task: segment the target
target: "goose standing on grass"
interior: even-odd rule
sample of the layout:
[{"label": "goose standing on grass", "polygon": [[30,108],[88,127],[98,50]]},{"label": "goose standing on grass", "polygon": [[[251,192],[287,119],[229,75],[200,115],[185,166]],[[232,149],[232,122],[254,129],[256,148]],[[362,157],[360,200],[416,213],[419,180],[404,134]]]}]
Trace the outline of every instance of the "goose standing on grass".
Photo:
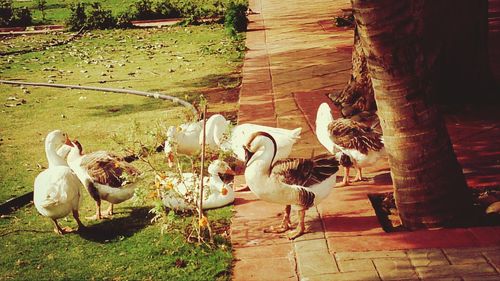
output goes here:
[{"label": "goose standing on grass", "polygon": [[265,231],[281,233],[291,228],[290,213],[292,205],[297,206],[299,223],[296,229],[288,234],[289,239],[293,239],[303,234],[305,230],[304,222],[305,212],[308,208],[318,204],[328,196],[335,184],[339,164],[335,157],[330,155],[322,155],[316,156],[311,159],[291,158],[276,161],[273,165],[277,149],[276,141],[268,132],[256,132],[250,136],[249,140],[244,147],[246,158],[245,180],[250,189],[259,198],[266,201],[286,205],[285,211],[281,225],[278,229],[272,228]]},{"label": "goose standing on grass", "polygon": [[[222,175],[234,175],[234,172],[225,161],[215,160],[209,165],[208,169],[209,177],[204,177],[204,190],[203,209],[211,209],[223,207],[234,202],[234,192],[230,183],[224,182],[221,178]],[[199,181],[198,175],[191,173],[182,173],[183,180],[176,179],[170,180],[167,178],[163,179],[157,175],[156,181],[167,188],[162,195],[163,204],[168,208],[183,211],[195,208],[198,201],[196,198]],[[186,196],[191,196],[193,204],[189,204],[190,199]]]},{"label": "goose standing on grass", "polygon": [[207,138],[211,139],[224,151],[232,151],[236,158],[241,161],[245,161],[245,152],[243,148],[253,133],[260,131],[268,132],[273,137],[277,144],[277,150],[275,160],[283,159],[289,156],[296,141],[299,139],[302,128],[297,128],[292,130],[253,124],[239,124],[230,129],[229,122],[221,114],[216,114],[207,119]]},{"label": "goose standing on grass", "polygon": [[87,154],[83,154],[83,147],[78,141],[74,140],[71,148],[67,156],[67,161],[70,167],[75,173],[81,182],[87,189],[92,198],[96,201],[96,215],[88,219],[100,219],[103,217],[101,213],[101,199],[111,203],[106,213],[109,216],[113,215],[113,205],[130,199],[134,194],[135,187],[134,178],[140,175],[140,171],[122,158],[112,153],[105,151],[98,151]]},{"label": "goose standing on grass", "polygon": [[385,153],[382,136],[380,133],[376,132],[370,127],[366,125],[350,119],[340,118],[334,120],[330,107],[327,103],[322,103],[318,109],[316,121],[316,135],[319,141],[331,154],[336,155],[342,165],[345,169],[342,185],[349,185],[349,173],[350,167],[354,166],[357,170],[357,174],[354,181],[359,181],[363,180],[362,173],[362,168],[368,167],[381,159]]},{"label": "goose standing on grass", "polygon": [[78,225],[79,229],[85,228],[80,220],[78,211],[81,197],[80,189],[81,183],[65,161],[57,154],[57,150],[62,146],[66,144],[71,145],[67,134],[59,130],[56,130],[49,133],[45,140],[45,150],[48,163],[48,168],[42,172],[35,178],[34,185],[34,204],[39,213],[44,216],[51,218],[54,225],[54,231],[59,234],[67,233],[72,231],[69,227],[61,228],[56,219],[66,217],[71,211]]}]

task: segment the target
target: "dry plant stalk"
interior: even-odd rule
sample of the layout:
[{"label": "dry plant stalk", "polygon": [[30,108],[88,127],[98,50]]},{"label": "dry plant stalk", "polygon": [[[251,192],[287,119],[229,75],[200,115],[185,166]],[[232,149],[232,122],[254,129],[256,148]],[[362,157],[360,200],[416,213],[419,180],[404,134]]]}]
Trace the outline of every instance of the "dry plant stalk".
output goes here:
[{"label": "dry plant stalk", "polygon": [[203,201],[204,179],[204,165],[205,159],[206,137],[206,122],[207,106],[205,103],[203,111],[203,119],[202,140],[201,163],[200,175],[200,179],[199,202],[199,208],[198,210],[199,214],[198,218],[199,222],[198,225],[199,229],[198,236],[198,242],[201,242],[202,238],[200,234],[203,228],[207,225],[208,225],[208,222],[206,218],[203,214]]}]

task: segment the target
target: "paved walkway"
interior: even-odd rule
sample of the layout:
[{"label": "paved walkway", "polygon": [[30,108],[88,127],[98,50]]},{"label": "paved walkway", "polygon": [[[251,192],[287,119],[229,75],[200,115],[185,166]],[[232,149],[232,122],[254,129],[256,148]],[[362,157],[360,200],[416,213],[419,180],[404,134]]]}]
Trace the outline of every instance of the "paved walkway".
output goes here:
[{"label": "paved walkway", "polygon": [[[263,233],[263,228],[278,224],[284,207],[259,200],[250,192],[237,192],[231,237],[235,256],[233,280],[466,280],[500,280],[500,227],[425,230],[412,232],[386,233],[381,229],[366,194],[393,190],[389,182],[382,180],[388,176],[388,162],[384,162],[367,170],[365,175],[373,180],[346,188],[335,188],[329,197],[316,208],[308,209],[306,221],[309,232],[292,242],[282,235]],[[240,94],[239,123],[249,122],[286,128],[303,127],[302,138],[296,145],[292,156],[309,157],[313,148],[316,154],[325,152],[312,131],[316,109],[321,102],[328,100],[324,94],[342,89],[349,77],[353,36],[351,29],[332,27],[330,19],[350,7],[349,0],[289,1],[269,0],[250,0],[250,7],[256,13],[249,16],[251,21],[247,35],[247,52],[243,69],[243,82]],[[490,114],[487,119],[478,120],[461,116],[448,116],[448,126],[459,160],[462,164],[469,184],[473,186],[498,186],[500,150],[500,114]],[[244,182],[243,176],[238,176],[236,185]],[[483,148],[486,142],[490,150]]]}]

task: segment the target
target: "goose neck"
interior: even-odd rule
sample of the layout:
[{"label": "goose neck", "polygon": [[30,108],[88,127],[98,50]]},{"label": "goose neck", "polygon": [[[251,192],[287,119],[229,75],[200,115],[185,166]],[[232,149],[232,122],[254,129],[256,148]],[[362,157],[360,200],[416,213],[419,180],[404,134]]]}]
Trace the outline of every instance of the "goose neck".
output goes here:
[{"label": "goose neck", "polygon": [[68,166],[68,165],[64,159],[57,154],[58,145],[52,141],[48,140],[45,143],[45,148],[46,156],[48,161],[49,169],[50,167],[61,166]]}]

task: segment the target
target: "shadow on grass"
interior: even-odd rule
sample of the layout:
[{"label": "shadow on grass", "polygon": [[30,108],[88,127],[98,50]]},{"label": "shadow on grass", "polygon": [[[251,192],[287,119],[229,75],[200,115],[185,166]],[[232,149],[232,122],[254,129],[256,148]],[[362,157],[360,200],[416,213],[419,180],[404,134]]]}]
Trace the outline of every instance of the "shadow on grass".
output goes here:
[{"label": "shadow on grass", "polygon": [[149,212],[149,207],[141,207],[137,208],[131,208],[130,216],[109,219],[92,225],[88,225],[84,231],[80,231],[78,235],[87,240],[99,243],[105,243],[112,242],[117,239],[120,240],[126,237],[130,237],[142,229],[150,225],[152,216]]},{"label": "shadow on grass", "polygon": [[235,72],[230,73],[216,74],[211,74],[200,77],[195,79],[180,81],[176,83],[180,85],[186,87],[207,88],[214,88],[231,89],[239,86],[241,82],[240,74]]},{"label": "shadow on grass", "polygon": [[93,106],[89,108],[95,111],[91,113],[92,116],[101,117],[114,117],[122,115],[131,114],[139,112],[143,112],[152,111],[163,108],[168,108],[168,106],[162,102],[156,99],[154,100],[145,98],[144,102],[140,104],[133,104],[111,105],[105,105]]}]

